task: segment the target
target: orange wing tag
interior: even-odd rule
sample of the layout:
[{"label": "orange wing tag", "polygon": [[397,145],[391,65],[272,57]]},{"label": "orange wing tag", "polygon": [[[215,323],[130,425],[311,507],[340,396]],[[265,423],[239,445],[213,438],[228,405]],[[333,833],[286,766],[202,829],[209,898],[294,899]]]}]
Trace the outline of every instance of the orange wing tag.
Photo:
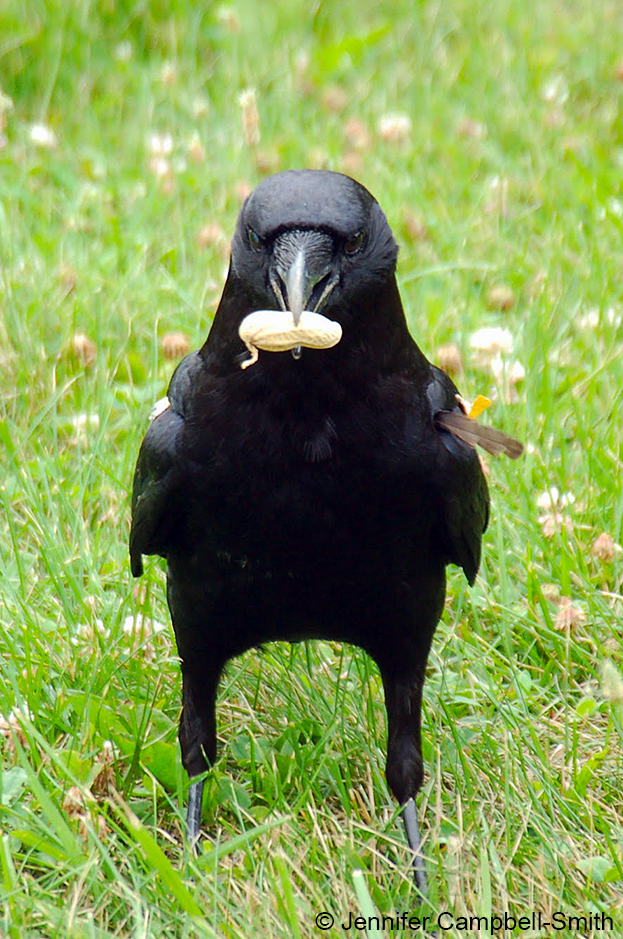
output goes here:
[{"label": "orange wing tag", "polygon": [[489,408],[492,402],[491,400],[484,396],[479,394],[474,401],[468,412],[468,416],[473,419],[479,417],[485,410]]}]

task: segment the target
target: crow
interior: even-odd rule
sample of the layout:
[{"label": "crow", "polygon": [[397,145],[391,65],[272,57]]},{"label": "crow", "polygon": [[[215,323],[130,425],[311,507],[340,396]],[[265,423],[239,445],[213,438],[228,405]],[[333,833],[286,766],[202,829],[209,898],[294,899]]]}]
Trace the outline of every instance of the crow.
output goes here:
[{"label": "crow", "polygon": [[[216,761],[216,698],[219,679],[228,660],[269,641],[336,640],[362,647],[377,664],[383,683],[388,722],[386,779],[401,808],[418,887],[425,892],[426,878],[414,799],[422,784],[421,707],[427,657],[444,604],[447,564],[459,565],[473,585],[489,514],[489,496],[475,444],[516,457],[522,449],[516,441],[469,418],[452,380],[428,361],[409,334],[395,277],[398,248],[382,209],[368,190],[350,177],[329,171],[289,169],[264,179],[243,203],[233,239],[229,272],[206,344],[181,361],[141,445],[133,485],[130,554],[132,575],[142,575],[142,555],[159,555],[167,561],[167,597],[181,663],[183,695],[179,734],[183,764],[192,780]],[[241,324],[252,312],[279,309],[294,329],[291,351],[256,351],[252,360],[241,338]],[[297,343],[297,328],[310,311],[329,320],[342,336],[331,348],[309,348]],[[193,844],[199,836],[203,780],[196,780],[189,789],[187,836]]]}]

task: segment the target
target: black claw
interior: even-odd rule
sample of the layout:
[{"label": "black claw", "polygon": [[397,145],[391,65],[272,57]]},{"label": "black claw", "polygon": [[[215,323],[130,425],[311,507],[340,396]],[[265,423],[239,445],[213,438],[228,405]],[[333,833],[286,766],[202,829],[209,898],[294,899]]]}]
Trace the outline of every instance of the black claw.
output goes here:
[{"label": "black claw", "polygon": [[402,815],[407,839],[409,846],[413,852],[413,866],[416,886],[424,898],[427,894],[427,880],[425,863],[421,851],[421,841],[415,803],[414,799],[409,799],[402,808]]},{"label": "black claw", "polygon": [[202,800],[204,785],[204,780],[202,779],[191,784],[188,794],[188,800],[186,818],[186,838],[191,847],[198,852],[198,841],[200,833],[202,809]]}]

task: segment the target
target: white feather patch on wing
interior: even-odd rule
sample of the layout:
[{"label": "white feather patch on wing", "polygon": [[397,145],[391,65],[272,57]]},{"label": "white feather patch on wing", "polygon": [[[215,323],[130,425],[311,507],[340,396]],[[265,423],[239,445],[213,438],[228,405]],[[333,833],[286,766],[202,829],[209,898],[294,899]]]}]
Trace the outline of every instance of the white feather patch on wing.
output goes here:
[{"label": "white feather patch on wing", "polygon": [[169,398],[165,396],[157,401],[153,406],[150,413],[149,417],[149,421],[152,422],[163,413],[170,407],[170,403]]}]

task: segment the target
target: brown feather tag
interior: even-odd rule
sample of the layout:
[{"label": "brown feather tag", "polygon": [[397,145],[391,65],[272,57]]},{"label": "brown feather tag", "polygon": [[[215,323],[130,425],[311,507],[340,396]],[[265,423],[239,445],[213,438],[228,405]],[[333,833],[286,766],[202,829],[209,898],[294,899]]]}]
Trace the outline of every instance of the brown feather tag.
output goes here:
[{"label": "brown feather tag", "polygon": [[519,441],[494,428],[482,425],[466,415],[457,411],[440,411],[435,416],[437,425],[448,431],[472,447],[479,445],[493,455],[504,454],[516,460],[523,452],[524,447]]}]

